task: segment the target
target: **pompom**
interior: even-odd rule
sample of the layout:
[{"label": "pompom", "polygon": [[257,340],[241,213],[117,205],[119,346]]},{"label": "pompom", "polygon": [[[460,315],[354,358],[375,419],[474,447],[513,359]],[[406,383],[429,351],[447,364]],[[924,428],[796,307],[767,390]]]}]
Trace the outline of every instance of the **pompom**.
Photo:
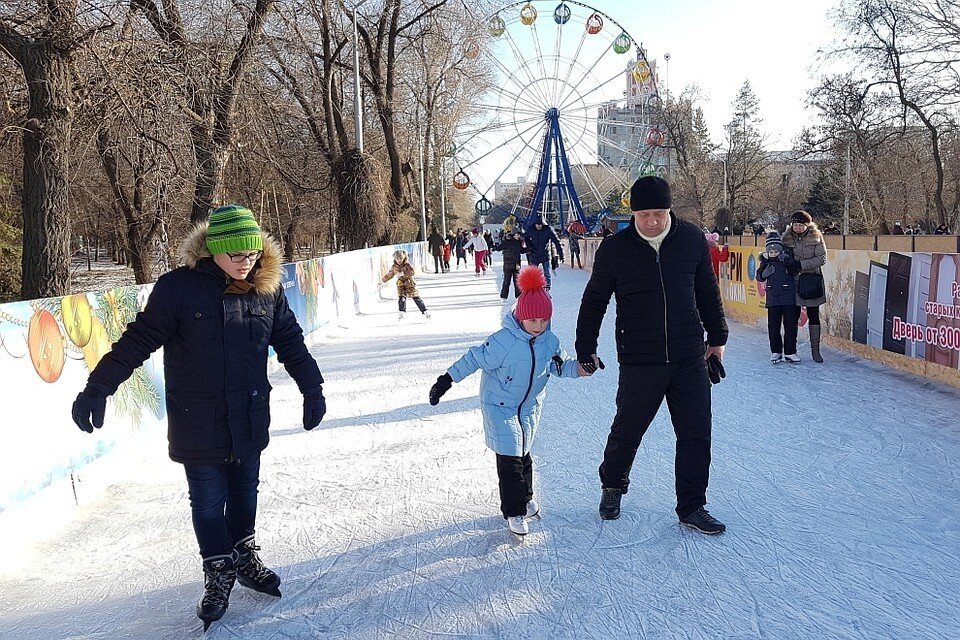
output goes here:
[{"label": "pompom", "polygon": [[713,232],[705,234],[705,236],[708,242],[717,243],[719,242],[719,234],[717,233],[711,233]]},{"label": "pompom", "polygon": [[522,268],[519,273],[518,280],[519,289],[524,293],[540,289],[545,289],[547,283],[546,278],[542,270],[537,266],[530,265]]}]

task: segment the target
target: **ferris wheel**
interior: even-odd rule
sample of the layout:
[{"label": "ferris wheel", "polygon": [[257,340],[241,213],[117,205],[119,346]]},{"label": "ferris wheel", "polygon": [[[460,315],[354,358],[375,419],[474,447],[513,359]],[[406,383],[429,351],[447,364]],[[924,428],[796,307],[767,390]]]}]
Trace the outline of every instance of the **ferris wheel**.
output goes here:
[{"label": "ferris wheel", "polygon": [[540,214],[549,222],[564,226],[576,220],[590,229],[619,202],[626,204],[631,183],[639,176],[666,172],[665,132],[661,124],[661,98],[657,87],[658,69],[639,42],[610,16],[581,2],[541,0],[509,3],[484,21],[489,37],[464,44],[464,56],[485,60],[493,76],[492,89],[475,99],[473,118],[457,132],[455,144],[447,151],[455,166],[453,186],[459,189],[473,188],[479,195],[476,210],[483,215],[495,206],[512,214],[526,226]]}]

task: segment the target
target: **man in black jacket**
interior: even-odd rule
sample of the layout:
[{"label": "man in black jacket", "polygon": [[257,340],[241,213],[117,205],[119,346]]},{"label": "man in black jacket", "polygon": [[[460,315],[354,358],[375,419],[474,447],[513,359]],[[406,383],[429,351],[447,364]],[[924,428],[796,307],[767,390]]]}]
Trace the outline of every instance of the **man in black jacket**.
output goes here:
[{"label": "man in black jacket", "polygon": [[321,372],[305,345],[302,331],[281,288],[282,251],[278,244],[260,230],[250,210],[233,204],[212,211],[209,222],[196,227],[180,249],[186,265],[164,275],[156,282],[145,307],[91,373],[86,386],[74,402],[72,416],[77,426],[89,433],[103,425],[106,400],[155,351],[163,346],[169,450],[171,459],[184,465],[189,491],[193,526],[203,560],[205,587],[196,612],[206,628],[224,615],[235,579],[248,588],[279,597],[280,577],[261,562],[254,537],[261,452],[268,445],[270,420],[267,363],[271,346],[303,394],[303,427],[309,431],[319,424],[326,410]]},{"label": "man in black jacket", "polygon": [[548,245],[553,242],[560,260],[564,259],[562,246],[553,229],[545,223],[541,215],[534,220],[532,228],[528,230],[524,238],[527,249],[530,264],[540,266],[546,277],[547,282],[546,289],[550,290],[551,282],[551,263]]},{"label": "man in black jacket", "polygon": [[[628,490],[629,474],[641,440],[665,397],[677,437],[676,466],[677,513],[681,523],[704,533],[720,533],[726,528],[704,509],[710,462],[711,414],[710,382],[704,360],[713,354],[721,359],[728,334],[718,287],[705,238],[698,228],[672,215],[670,187],[661,177],[645,176],[632,185],[630,202],[634,223],[602,242],[596,253],[592,276],[584,292],[578,319],[576,349],[579,362],[590,372],[602,364],[596,354],[599,331],[611,294],[617,295],[616,344],[620,369],[617,409],[599,472],[602,484],[601,517],[607,520],[619,518],[621,497]],[[703,343],[706,326],[707,346]]]}]

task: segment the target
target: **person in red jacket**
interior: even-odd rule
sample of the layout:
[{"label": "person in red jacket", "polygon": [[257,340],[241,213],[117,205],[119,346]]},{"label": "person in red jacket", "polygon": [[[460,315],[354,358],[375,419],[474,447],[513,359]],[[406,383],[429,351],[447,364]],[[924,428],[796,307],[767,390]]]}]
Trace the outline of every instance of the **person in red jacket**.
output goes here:
[{"label": "person in red jacket", "polygon": [[713,269],[718,282],[720,278],[720,263],[728,262],[729,258],[729,245],[725,244],[721,247],[719,244],[719,234],[715,233],[706,233],[705,235],[709,248],[711,259]]}]

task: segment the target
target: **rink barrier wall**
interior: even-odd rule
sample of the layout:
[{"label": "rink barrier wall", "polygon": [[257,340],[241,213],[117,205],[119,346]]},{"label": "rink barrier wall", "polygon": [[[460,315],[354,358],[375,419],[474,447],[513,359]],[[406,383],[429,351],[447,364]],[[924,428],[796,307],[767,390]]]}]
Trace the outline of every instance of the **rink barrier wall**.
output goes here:
[{"label": "rink barrier wall", "polygon": [[[70,509],[94,492],[92,485],[103,487],[117,480],[113,471],[121,467],[112,453],[139,439],[165,441],[165,391],[161,350],[154,354],[108,399],[105,426],[91,435],[81,432],[70,419],[71,405],[92,370],[148,300],[153,284],[148,284],[0,305],[0,404],[7,414],[2,423],[4,447],[0,447],[0,515],[42,493],[50,509]],[[348,252],[283,265],[282,284],[291,307],[303,329],[309,345],[331,331],[349,330],[356,317],[391,295],[392,284],[380,291],[380,276],[390,269],[394,250],[405,249],[414,268],[421,272],[430,259],[426,243],[409,243]],[[270,370],[280,367],[272,353]],[[166,444],[157,454],[166,456]]]},{"label": "rink barrier wall", "polygon": [[[827,236],[827,262],[823,269],[827,302],[820,309],[823,340],[826,344],[916,375],[960,388],[960,253],[957,249],[957,236]],[[720,285],[727,317],[766,330],[765,285],[755,280],[760,254],[764,249],[765,236],[729,236],[730,261],[721,264]],[[581,257],[585,268],[591,268],[600,238],[586,238],[581,241]],[[801,336],[809,340],[805,309],[801,314]],[[910,251],[914,247],[923,247],[926,251]]]}]

